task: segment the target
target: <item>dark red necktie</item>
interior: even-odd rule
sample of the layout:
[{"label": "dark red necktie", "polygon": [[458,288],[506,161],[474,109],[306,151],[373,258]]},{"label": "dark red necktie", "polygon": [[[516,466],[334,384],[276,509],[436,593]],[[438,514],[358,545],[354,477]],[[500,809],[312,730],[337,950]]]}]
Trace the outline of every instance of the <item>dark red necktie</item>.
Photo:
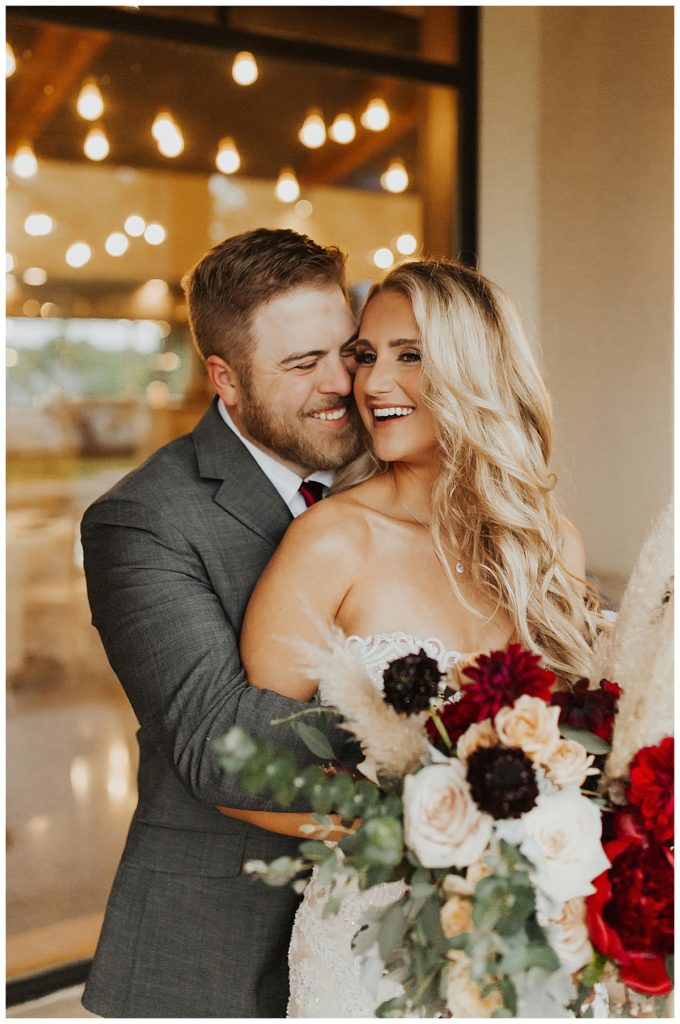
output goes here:
[{"label": "dark red necktie", "polygon": [[299,491],[303,498],[307,507],[311,506],[322,498],[324,486],[320,481],[308,480],[301,483]]}]

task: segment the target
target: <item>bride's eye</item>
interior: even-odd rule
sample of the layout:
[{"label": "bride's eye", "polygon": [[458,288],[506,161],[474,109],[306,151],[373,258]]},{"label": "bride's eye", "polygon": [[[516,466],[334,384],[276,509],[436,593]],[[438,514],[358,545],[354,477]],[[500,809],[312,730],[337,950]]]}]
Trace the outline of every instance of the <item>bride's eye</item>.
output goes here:
[{"label": "bride's eye", "polygon": [[355,360],[360,365],[371,365],[375,360],[375,353],[367,349],[355,351]]},{"label": "bride's eye", "polygon": [[404,361],[408,363],[419,363],[422,359],[420,351],[416,350],[407,350],[402,352],[400,358]]}]

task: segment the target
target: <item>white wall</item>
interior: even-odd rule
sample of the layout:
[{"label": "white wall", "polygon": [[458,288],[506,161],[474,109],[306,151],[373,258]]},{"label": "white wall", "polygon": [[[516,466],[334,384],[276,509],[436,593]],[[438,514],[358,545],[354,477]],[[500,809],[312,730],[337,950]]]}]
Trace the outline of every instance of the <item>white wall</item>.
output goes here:
[{"label": "white wall", "polygon": [[515,296],[531,332],[542,348],[546,377],[555,401],[556,446],[555,465],[560,475],[559,494],[565,509],[583,532],[591,568],[607,577],[614,591],[629,572],[651,522],[671,495],[672,452],[673,148],[673,10],[659,7],[483,7],[482,11],[480,268]]}]

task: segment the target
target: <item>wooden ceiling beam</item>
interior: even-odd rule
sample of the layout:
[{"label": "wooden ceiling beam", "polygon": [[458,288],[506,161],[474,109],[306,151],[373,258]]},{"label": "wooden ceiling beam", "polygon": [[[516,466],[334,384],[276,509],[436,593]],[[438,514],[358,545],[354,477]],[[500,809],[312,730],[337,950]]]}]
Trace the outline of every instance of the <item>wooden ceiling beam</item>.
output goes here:
[{"label": "wooden ceiling beam", "polygon": [[47,25],[40,28],[30,59],[22,62],[15,81],[8,85],[7,126],[7,151],[9,155],[14,153],[19,144],[36,140],[53,115],[71,96],[73,90],[86,75],[93,61],[109,41],[110,32],[81,32],[55,25]]}]

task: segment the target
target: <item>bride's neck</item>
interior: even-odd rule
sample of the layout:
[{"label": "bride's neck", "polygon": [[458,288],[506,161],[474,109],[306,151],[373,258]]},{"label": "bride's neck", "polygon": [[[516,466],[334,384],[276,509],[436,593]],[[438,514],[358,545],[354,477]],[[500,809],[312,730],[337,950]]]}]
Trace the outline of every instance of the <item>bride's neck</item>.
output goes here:
[{"label": "bride's neck", "polygon": [[428,466],[415,466],[402,463],[393,463],[388,471],[392,478],[392,482],[397,497],[402,504],[402,509],[411,513],[412,517],[423,525],[430,523],[432,511],[432,491],[436,476],[436,469]]}]

